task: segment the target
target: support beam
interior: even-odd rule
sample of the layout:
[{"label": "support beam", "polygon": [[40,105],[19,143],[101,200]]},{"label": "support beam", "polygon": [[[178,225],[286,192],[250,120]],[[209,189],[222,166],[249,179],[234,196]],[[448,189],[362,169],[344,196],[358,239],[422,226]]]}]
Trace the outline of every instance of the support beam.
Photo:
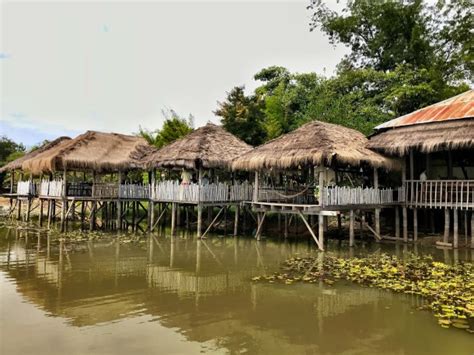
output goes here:
[{"label": "support beam", "polygon": [[349,246],[352,247],[354,246],[354,210],[351,209],[349,213]]},{"label": "support beam", "polygon": [[[116,224],[118,230],[121,230],[122,228],[122,203],[120,197],[119,195],[116,203],[117,207]],[[120,186],[122,183],[122,171],[118,171],[118,182],[119,192],[120,190]]]},{"label": "support beam", "polygon": [[318,238],[322,249],[324,249],[324,216],[321,214],[319,214],[318,217]]},{"label": "support beam", "polygon": [[399,207],[397,206],[395,206],[395,238],[399,239],[400,237],[400,224]]},{"label": "support beam", "polygon": [[443,243],[448,243],[449,239],[450,223],[450,214],[449,209],[445,209],[445,215],[444,230]]},{"label": "support beam", "polygon": [[235,208],[234,224],[234,228],[233,235],[236,236],[238,235],[238,231],[239,215],[239,209],[240,209],[239,205],[236,205]]},{"label": "support beam", "polygon": [[308,230],[315,241],[318,247],[321,251],[325,251],[324,250],[323,246],[314,233],[311,226],[310,225],[300,210],[298,213],[300,217],[303,221]]},{"label": "support beam", "polygon": [[173,202],[172,204],[171,213],[171,235],[173,236],[175,235],[176,217],[176,203]]},{"label": "support beam", "polygon": [[257,202],[258,201],[259,189],[259,175],[258,171],[255,171],[255,177],[253,193],[253,202]]},{"label": "support beam", "polygon": [[458,209],[453,209],[453,246],[454,248],[458,248],[458,244],[459,244],[458,240],[459,235],[458,230],[459,232],[458,223],[458,218],[459,214]]},{"label": "support beam", "polygon": [[[381,209],[377,208],[376,208],[374,212],[375,218],[375,230],[378,235],[380,235],[381,230],[380,225],[380,213]],[[374,188],[377,190],[379,187],[378,171],[376,167],[374,167]]]},{"label": "support beam", "polygon": [[67,172],[66,168],[64,168],[63,173],[63,177],[62,196],[62,200],[61,219],[61,232],[64,232],[65,230],[66,207],[67,189]]},{"label": "support beam", "polygon": [[199,238],[201,237],[202,227],[202,214],[203,208],[201,204],[198,204],[197,209],[197,237]]},{"label": "support beam", "polygon": [[[403,240],[405,243],[408,242],[408,226],[407,215],[407,211],[406,202],[405,204],[402,208],[402,222],[403,236]],[[406,182],[406,160],[403,160],[402,171],[402,186],[407,187]],[[405,197],[409,199],[410,200],[412,192],[410,189],[410,194],[405,193]],[[412,157],[412,151],[410,151],[410,157]]]},{"label": "support beam", "polygon": [[472,211],[471,214],[471,248],[474,249],[474,211]]},{"label": "support beam", "polygon": [[418,238],[418,212],[417,208],[414,208],[413,211],[413,241],[416,242]]},{"label": "support beam", "polygon": [[209,225],[205,231],[200,237],[201,239],[205,238],[205,237],[217,220],[223,211],[227,209],[227,206],[223,206],[219,211],[218,213],[213,220]]},{"label": "support beam", "polygon": [[264,221],[266,216],[266,212],[263,212],[261,218],[260,217],[259,221],[255,237],[257,240],[261,240],[260,239],[263,223]]}]

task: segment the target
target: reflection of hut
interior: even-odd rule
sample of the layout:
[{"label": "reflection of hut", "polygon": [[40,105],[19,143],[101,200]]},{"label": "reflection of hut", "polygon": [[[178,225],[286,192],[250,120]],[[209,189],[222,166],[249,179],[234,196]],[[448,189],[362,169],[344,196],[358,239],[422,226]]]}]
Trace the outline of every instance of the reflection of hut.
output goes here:
[{"label": "reflection of hut", "polygon": [[[160,169],[163,173],[161,178],[156,178],[153,184],[151,196],[152,203],[172,204],[172,230],[174,230],[174,224],[176,205],[181,204],[196,205],[198,212],[198,234],[201,234],[202,214],[203,207],[221,206],[236,205],[242,201],[248,200],[251,195],[251,187],[246,181],[237,183],[235,176],[231,176],[231,169],[232,161],[239,156],[249,151],[251,147],[219,126],[209,123],[205,126],[201,127],[184,137],[164,147],[146,157],[147,167],[151,169]],[[152,176],[156,177],[154,171]]]},{"label": "reflection of hut", "polygon": [[[366,148],[367,140],[363,134],[355,130],[329,123],[313,121],[293,131],[277,138],[243,155],[233,163],[233,169],[251,170],[255,171],[255,186],[252,206],[261,214],[258,231],[267,211],[277,211],[283,213],[298,213],[305,222],[320,248],[323,248],[323,216],[338,213],[343,210],[349,210],[353,221],[353,210],[367,208],[376,209],[376,235],[380,236],[378,218],[379,208],[393,204],[394,198],[392,189],[379,189],[378,178],[378,168],[389,170],[398,168],[398,163]],[[320,225],[317,239],[302,214],[319,215]],[[374,177],[370,188],[368,181],[363,180],[364,173],[372,168]],[[352,229],[351,234],[351,245],[353,233]]]},{"label": "reflection of hut", "polygon": [[[367,146],[371,149],[390,155],[403,158],[407,169],[403,170],[403,182],[406,204],[403,210],[403,239],[408,241],[408,234],[406,212],[407,207],[413,209],[414,240],[417,238],[419,208],[430,212],[422,215],[422,223],[428,230],[436,231],[437,209],[443,209],[445,216],[445,228],[444,243],[448,243],[450,228],[450,213],[453,217],[453,246],[458,246],[458,211],[464,211],[465,233],[470,223],[474,230],[474,217],[472,213],[474,205],[474,159],[474,89],[459,95],[392,120],[377,127]],[[474,248],[474,237],[471,244]]]},{"label": "reflection of hut", "polygon": [[[109,222],[112,218],[119,228],[124,224],[121,217],[129,204],[124,205],[124,200],[132,201],[132,209],[138,209],[139,201],[148,198],[148,186],[131,181],[123,182],[123,174],[142,167],[141,158],[152,149],[143,138],[120,134],[89,131],[71,140],[64,140],[53,147],[22,161],[22,169],[29,172],[33,175],[39,175],[41,180],[38,193],[41,207],[40,220],[42,220],[43,201],[47,201],[49,213],[54,213],[56,203],[61,201],[61,224],[63,228],[68,216],[73,216],[76,201],[81,203],[83,214],[88,201],[91,205],[91,219],[94,220],[98,210],[102,208]],[[82,176],[78,177],[77,172],[83,172]],[[50,177],[44,180],[44,174]],[[96,222],[91,222],[92,228]]]}]

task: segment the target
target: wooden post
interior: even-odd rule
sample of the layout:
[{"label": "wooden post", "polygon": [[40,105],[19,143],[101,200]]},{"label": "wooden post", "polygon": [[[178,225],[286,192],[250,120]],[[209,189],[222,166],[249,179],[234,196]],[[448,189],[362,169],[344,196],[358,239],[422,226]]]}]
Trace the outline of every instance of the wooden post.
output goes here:
[{"label": "wooden post", "polygon": [[349,246],[352,247],[354,246],[354,210],[351,209],[350,211],[349,236]]},{"label": "wooden post", "polygon": [[44,200],[40,199],[39,202],[40,206],[39,217],[39,224],[41,228],[43,224],[43,215],[44,207],[43,203],[44,205]]},{"label": "wooden post", "polygon": [[458,248],[458,209],[453,209],[453,246],[454,248]]},{"label": "wooden post", "polygon": [[400,238],[400,222],[399,211],[399,207],[397,206],[395,206],[395,236],[396,238]]},{"label": "wooden post", "polygon": [[[375,229],[376,233],[380,236],[380,209],[378,208],[376,208],[374,213],[375,215]],[[378,171],[376,167],[374,167],[374,189],[378,190],[379,186],[378,175]]]},{"label": "wooden post", "polygon": [[259,175],[258,171],[255,171],[255,177],[253,193],[253,202],[257,202],[258,201],[259,187]]},{"label": "wooden post", "polygon": [[449,209],[445,209],[445,214],[444,231],[443,242],[448,244],[450,225],[450,216]]},{"label": "wooden post", "polygon": [[471,248],[473,248],[474,250],[474,211],[472,212],[471,213]]},{"label": "wooden post", "polygon": [[239,205],[236,205],[235,207],[234,230],[233,235],[236,236],[237,236],[238,232],[239,214]]},{"label": "wooden post", "polygon": [[175,235],[176,217],[176,203],[174,202],[172,203],[171,216],[171,235],[173,236]]},{"label": "wooden post", "polygon": [[418,237],[418,213],[417,208],[413,208],[413,241],[416,242]]},{"label": "wooden post", "polygon": [[197,206],[197,237],[199,238],[201,237],[202,227],[202,212],[203,208],[201,204],[199,203]]},{"label": "wooden post", "polygon": [[62,200],[61,219],[61,232],[64,232],[65,230],[66,209],[67,189],[67,180],[66,182],[67,176],[67,172],[66,168],[64,168],[63,173],[63,177],[62,196]]},{"label": "wooden post", "polygon": [[[404,242],[408,242],[408,227],[407,222],[408,224],[407,217],[407,204],[406,202],[402,208],[402,220],[403,236],[403,240]],[[406,162],[404,159],[402,169],[402,182],[403,186],[407,187],[406,180]],[[406,194],[406,197],[410,199],[412,194],[412,191],[410,191],[410,194]]]},{"label": "wooden post", "polygon": [[321,214],[319,214],[318,217],[318,237],[321,247],[321,249],[325,249],[324,246],[324,216]]},{"label": "wooden post", "polygon": [[[121,230],[122,228],[122,202],[119,194],[117,201],[117,214],[116,219],[117,229]],[[122,171],[119,170],[118,173],[118,186],[120,192],[120,186],[122,183]]]}]

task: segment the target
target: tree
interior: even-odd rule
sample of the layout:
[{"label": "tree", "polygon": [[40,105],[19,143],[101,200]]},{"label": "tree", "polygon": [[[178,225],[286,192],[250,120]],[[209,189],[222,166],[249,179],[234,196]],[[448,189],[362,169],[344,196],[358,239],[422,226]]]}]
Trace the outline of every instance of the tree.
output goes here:
[{"label": "tree", "polygon": [[144,138],[149,143],[159,148],[160,148],[188,134],[193,131],[194,119],[193,115],[189,115],[187,119],[179,116],[174,110],[170,109],[171,110],[163,110],[162,113],[165,119],[162,128],[152,131],[145,129],[140,126],[138,135]]},{"label": "tree", "polygon": [[20,144],[17,143],[5,136],[1,136],[0,139],[0,166],[2,166],[11,161],[12,161],[21,156],[25,153],[26,149],[24,145],[20,143]]},{"label": "tree", "polygon": [[221,117],[221,121],[224,128],[231,133],[235,135],[247,143],[255,146],[264,142],[266,136],[264,126],[264,102],[256,95],[246,96],[244,90],[244,86],[236,86],[228,93],[224,102],[218,102],[218,107],[214,114]]},{"label": "tree", "polygon": [[410,65],[414,70],[427,69],[432,80],[437,79],[446,84],[454,84],[461,80],[472,81],[474,58],[472,28],[474,17],[474,3],[470,0],[439,0],[432,6],[421,0],[376,0],[372,1],[360,0],[348,0],[342,14],[329,9],[323,0],[312,0],[309,8],[312,12],[311,30],[319,28],[329,36],[331,42],[344,44],[351,49],[351,53],[345,57],[345,62],[354,68],[371,68],[382,71],[394,71],[398,65]]}]

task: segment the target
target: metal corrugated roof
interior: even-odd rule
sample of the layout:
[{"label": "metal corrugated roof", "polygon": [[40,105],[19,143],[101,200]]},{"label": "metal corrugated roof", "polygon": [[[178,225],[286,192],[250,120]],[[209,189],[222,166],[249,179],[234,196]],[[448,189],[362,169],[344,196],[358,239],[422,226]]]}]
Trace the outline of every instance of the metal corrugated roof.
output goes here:
[{"label": "metal corrugated roof", "polygon": [[406,115],[391,120],[376,127],[377,130],[396,127],[433,122],[438,122],[459,119],[470,118],[474,117],[474,90],[470,90],[461,94],[437,103],[418,110]]}]

